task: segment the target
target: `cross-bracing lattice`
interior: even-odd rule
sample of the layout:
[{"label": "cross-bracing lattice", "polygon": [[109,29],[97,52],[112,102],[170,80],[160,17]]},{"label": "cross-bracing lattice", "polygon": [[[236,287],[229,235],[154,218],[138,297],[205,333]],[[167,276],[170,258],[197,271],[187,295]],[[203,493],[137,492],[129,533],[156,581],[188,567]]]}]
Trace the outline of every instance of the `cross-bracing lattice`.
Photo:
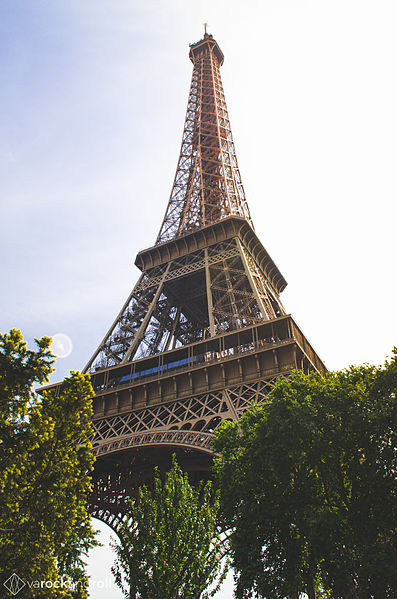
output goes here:
[{"label": "cross-bracing lattice", "polygon": [[91,371],[128,362],[202,340],[210,336],[251,325],[262,320],[271,320],[285,313],[276,291],[261,273],[254,259],[237,238],[235,238],[171,260],[160,267],[155,267],[143,273],[105,338],[85,369]]},{"label": "cross-bracing lattice", "polygon": [[194,65],[180,155],[171,195],[164,220],[156,242],[160,243],[184,234],[196,228],[210,224],[231,215],[238,215],[244,217],[252,224],[238,166],[220,73],[221,57],[214,51],[218,44],[207,34],[203,40],[192,46],[190,57]]}]

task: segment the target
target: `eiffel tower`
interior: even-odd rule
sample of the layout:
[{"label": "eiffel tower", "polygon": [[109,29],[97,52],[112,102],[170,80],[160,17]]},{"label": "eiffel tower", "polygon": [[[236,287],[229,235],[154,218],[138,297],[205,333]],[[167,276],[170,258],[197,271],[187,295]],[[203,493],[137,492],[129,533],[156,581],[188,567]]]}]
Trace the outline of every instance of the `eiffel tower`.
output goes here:
[{"label": "eiffel tower", "polygon": [[125,499],[134,495],[138,486],[151,478],[154,466],[167,470],[174,452],[182,467],[195,480],[210,476],[214,430],[225,420],[236,419],[254,402],[262,402],[278,377],[296,369],[324,373],[325,367],[291,316],[285,312],[279,297],[287,283],[255,233],[239,171],[220,74],[224,56],[213,36],[205,33],[204,38],[190,47],[189,57],[194,65],[180,155],[169,201],[157,240],[153,246],[138,253],[135,263],[142,273],[123,307],[85,368],[91,375],[94,392],[94,450],[96,462],[90,508],[92,515],[106,522],[116,530],[122,519]]}]

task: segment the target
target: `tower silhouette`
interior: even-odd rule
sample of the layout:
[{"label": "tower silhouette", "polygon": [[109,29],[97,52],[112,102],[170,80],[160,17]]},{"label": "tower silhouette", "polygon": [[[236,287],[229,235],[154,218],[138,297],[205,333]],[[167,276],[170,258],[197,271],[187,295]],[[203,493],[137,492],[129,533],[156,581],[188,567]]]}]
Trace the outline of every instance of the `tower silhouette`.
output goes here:
[{"label": "tower silhouette", "polygon": [[279,297],[287,282],[255,234],[238,167],[220,73],[224,57],[213,36],[205,33],[204,38],[190,47],[189,57],[194,65],[180,155],[171,194],[162,225],[154,246],[138,253],[135,263],[142,273],[126,302],[85,369],[91,376],[94,389],[94,450],[96,461],[90,509],[92,514],[116,529],[122,517],[125,498],[133,496],[138,486],[151,478],[154,466],[167,470],[172,452],[193,479],[205,478],[210,472],[214,429],[224,420],[238,418],[254,402],[263,402],[277,377],[296,369],[323,372],[325,367],[291,316],[285,312]]}]

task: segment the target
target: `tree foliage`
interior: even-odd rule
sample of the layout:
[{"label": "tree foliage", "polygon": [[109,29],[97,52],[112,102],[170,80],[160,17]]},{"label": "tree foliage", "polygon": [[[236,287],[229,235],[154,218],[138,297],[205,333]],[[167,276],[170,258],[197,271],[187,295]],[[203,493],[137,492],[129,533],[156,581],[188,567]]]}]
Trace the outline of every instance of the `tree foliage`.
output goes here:
[{"label": "tree foliage", "polygon": [[215,448],[220,454],[215,464],[221,490],[221,500],[226,520],[234,529],[231,541],[234,565],[237,571],[237,598],[260,596],[271,599],[298,598],[303,591],[311,598],[320,597],[370,599],[396,598],[397,580],[397,547],[396,428],[397,352],[383,368],[364,366],[322,376],[295,371],[288,379],[279,379],[264,405],[254,407],[237,422],[226,422],[218,431]]},{"label": "tree foliage", "polygon": [[[90,473],[93,463],[90,440],[92,409],[91,405],[92,389],[89,376],[74,372],[63,382],[60,396],[45,391],[41,398],[33,392],[32,385],[45,383],[51,371],[54,359],[49,350],[50,338],[36,339],[37,351],[28,350],[20,332],[13,329],[9,334],[0,335],[0,563],[1,585],[14,571],[25,581],[54,581],[66,575],[71,584],[77,584],[79,590],[76,594],[66,590],[39,590],[37,596],[85,597],[86,580],[80,554],[96,543],[86,509],[87,496],[90,486]],[[36,596],[36,589],[32,586],[32,597]]]},{"label": "tree foliage", "polygon": [[139,498],[135,501],[131,501],[128,515],[120,531],[120,542],[113,545],[117,556],[116,564],[113,570],[117,584],[123,589],[126,597],[156,599],[205,599],[212,596],[218,588],[226,573],[227,563],[222,565],[224,538],[217,529],[217,519],[219,508],[219,499],[213,492],[211,482],[197,488],[193,487],[174,459],[173,467],[165,476],[164,483],[156,470],[152,489],[144,486],[139,489]]}]

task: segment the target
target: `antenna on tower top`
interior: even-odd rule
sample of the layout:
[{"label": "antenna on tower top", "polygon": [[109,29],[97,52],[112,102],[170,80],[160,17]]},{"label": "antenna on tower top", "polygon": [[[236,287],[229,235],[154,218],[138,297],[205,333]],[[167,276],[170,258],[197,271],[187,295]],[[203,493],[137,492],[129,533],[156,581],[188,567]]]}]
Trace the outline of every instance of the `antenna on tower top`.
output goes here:
[{"label": "antenna on tower top", "polygon": [[207,35],[207,25],[208,25],[205,21],[204,26],[204,34]]}]

